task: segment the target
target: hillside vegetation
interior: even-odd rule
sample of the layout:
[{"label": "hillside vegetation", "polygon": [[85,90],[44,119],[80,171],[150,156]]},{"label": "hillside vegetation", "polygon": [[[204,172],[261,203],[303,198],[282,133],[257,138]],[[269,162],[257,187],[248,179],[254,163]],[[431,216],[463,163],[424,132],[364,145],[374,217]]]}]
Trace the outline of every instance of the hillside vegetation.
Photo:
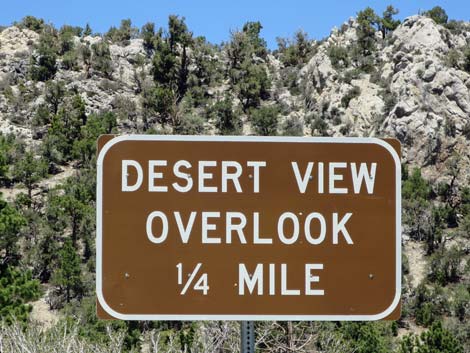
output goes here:
[{"label": "hillside vegetation", "polygon": [[302,30],[290,38],[279,38],[277,50],[269,50],[261,34],[262,24],[249,21],[225,43],[214,44],[193,35],[182,17],[171,16],[162,28],[150,22],[138,29],[128,19],[101,35],[89,27],[64,26],[58,29],[31,15],[0,31],[0,254],[0,352],[230,352],[239,350],[238,324],[233,322],[107,322],[95,318],[95,212],[96,138],[102,134],[171,134],[396,137],[403,145],[403,290],[401,319],[395,322],[361,323],[257,322],[257,346],[260,352],[470,353],[470,23],[451,20],[439,6],[402,22],[395,19],[398,10],[390,6],[380,15],[367,7],[322,40],[312,40]]}]

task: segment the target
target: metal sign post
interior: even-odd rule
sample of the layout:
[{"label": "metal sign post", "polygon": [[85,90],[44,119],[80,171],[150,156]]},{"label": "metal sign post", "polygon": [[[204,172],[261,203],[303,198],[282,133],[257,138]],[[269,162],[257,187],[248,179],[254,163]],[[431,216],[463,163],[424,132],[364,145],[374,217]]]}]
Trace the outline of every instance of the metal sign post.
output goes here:
[{"label": "metal sign post", "polygon": [[254,321],[242,321],[240,322],[241,328],[241,353],[254,353],[255,351],[255,340]]}]

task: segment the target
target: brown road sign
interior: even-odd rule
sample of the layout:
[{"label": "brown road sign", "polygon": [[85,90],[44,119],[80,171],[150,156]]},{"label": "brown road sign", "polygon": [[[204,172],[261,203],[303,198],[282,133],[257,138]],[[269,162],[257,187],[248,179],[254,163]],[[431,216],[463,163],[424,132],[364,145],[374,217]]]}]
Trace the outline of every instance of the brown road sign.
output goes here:
[{"label": "brown road sign", "polygon": [[134,135],[111,138],[103,135],[97,165],[97,293],[100,316],[131,320],[377,320],[396,316],[399,311],[401,284],[401,169],[399,156],[392,146],[395,142],[369,138],[206,137]]}]

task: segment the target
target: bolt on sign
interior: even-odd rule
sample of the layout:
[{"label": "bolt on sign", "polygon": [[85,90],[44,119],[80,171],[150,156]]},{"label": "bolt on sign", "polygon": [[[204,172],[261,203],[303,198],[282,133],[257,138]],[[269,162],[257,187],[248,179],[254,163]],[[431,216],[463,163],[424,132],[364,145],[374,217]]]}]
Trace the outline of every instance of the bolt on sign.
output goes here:
[{"label": "bolt on sign", "polygon": [[372,138],[217,137],[128,135],[113,138],[103,135],[97,163],[97,239],[96,288],[100,316],[131,320],[377,320],[389,317],[399,310],[401,282],[401,166],[398,154],[389,142]]}]

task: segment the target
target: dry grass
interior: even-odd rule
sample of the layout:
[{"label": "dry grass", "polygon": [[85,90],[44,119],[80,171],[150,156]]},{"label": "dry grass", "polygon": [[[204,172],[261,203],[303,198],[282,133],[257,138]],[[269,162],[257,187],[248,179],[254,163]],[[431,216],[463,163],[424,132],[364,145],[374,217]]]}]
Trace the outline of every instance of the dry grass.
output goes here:
[{"label": "dry grass", "polygon": [[5,353],[117,353],[122,352],[124,336],[124,332],[116,332],[108,331],[109,343],[105,345],[89,343],[78,335],[78,326],[72,326],[61,324],[56,325],[45,331],[39,324],[30,323],[26,330],[21,324],[15,323],[9,326],[2,324],[0,327],[0,352]]}]

